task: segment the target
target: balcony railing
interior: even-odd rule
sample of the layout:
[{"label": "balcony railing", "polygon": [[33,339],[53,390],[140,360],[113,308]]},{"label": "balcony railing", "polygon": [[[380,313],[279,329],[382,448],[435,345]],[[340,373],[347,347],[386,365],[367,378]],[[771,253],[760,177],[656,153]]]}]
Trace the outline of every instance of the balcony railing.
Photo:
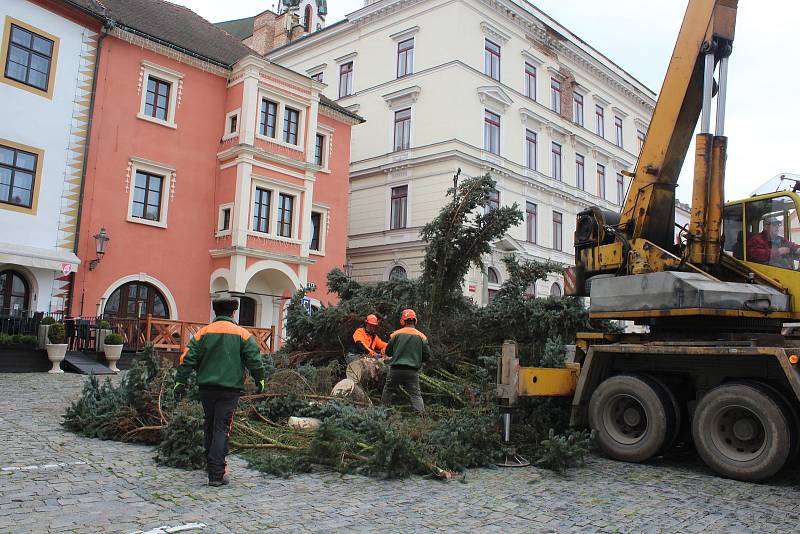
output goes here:
[{"label": "balcony railing", "polygon": [[22,310],[6,308],[0,308],[0,333],[8,335],[27,335],[34,336],[38,335],[39,326],[45,317],[52,317],[57,321],[61,321],[64,315],[60,312],[44,312],[29,310]]},{"label": "balcony railing", "polygon": [[[148,314],[144,327],[145,341],[153,343],[154,347],[161,350],[176,351],[183,353],[192,336],[208,323],[182,321],[154,318]],[[253,334],[260,351],[264,353],[270,353],[274,351],[274,337],[275,327],[267,328],[243,327]]]}]

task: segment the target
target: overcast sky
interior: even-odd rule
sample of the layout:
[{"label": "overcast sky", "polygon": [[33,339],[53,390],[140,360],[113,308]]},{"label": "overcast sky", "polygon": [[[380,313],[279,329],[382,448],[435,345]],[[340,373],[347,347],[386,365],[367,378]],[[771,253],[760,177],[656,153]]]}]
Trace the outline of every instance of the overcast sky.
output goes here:
[{"label": "overcast sky", "polygon": [[[726,134],[730,137],[727,163],[726,198],[732,200],[747,196],[759,185],[780,172],[800,172],[800,62],[793,42],[800,19],[800,4],[795,0],[743,0],[739,4],[734,52],[730,60]],[[655,91],[659,91],[687,3],[681,0],[531,0],[534,4]],[[274,9],[277,0],[172,0],[191,8],[213,22],[251,16],[266,9]],[[329,0],[327,23],[331,24],[363,6],[363,0]],[[679,183],[678,197],[687,204],[691,199],[691,164],[685,164]]]}]

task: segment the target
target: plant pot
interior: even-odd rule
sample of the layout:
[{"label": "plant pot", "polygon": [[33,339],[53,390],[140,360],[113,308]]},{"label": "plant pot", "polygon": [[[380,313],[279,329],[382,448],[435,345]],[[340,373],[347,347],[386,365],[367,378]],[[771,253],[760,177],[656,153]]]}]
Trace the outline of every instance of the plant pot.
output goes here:
[{"label": "plant pot", "polygon": [[116,366],[116,362],[120,359],[123,345],[112,345],[106,344],[104,347],[105,356],[109,363],[109,369],[117,373],[119,370]]},{"label": "plant pot", "polygon": [[110,329],[101,329],[98,331],[97,344],[97,352],[104,352],[105,343],[104,341],[107,336],[114,332]]},{"label": "plant pot", "polygon": [[68,345],[66,344],[47,344],[45,347],[47,351],[48,358],[52,364],[52,368],[47,373],[63,373],[60,367],[60,363],[64,360]]},{"label": "plant pot", "polygon": [[51,325],[39,325],[38,334],[38,349],[44,349],[49,343],[48,336]]}]

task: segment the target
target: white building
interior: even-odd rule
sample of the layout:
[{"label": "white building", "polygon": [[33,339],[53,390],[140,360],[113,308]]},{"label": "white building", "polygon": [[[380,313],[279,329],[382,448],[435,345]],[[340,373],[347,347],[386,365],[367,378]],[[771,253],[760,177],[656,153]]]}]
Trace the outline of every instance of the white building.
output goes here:
[{"label": "white building", "polygon": [[[486,302],[506,277],[500,258],[511,251],[524,258],[549,259],[566,264],[572,263],[575,214],[592,205],[618,211],[628,182],[621,172],[633,168],[655,104],[655,93],[531,4],[509,0],[371,0],[341,22],[268,52],[267,58],[327,83],[325,94],[368,120],[352,134],[349,254],[357,279],[368,281],[386,280],[393,275],[418,276],[425,245],[418,238],[419,229],[437,214],[458,168],[464,177],[490,173],[497,181],[496,204],[518,204],[527,220],[498,242],[484,272],[472,271],[465,282],[465,292],[477,302]],[[538,295],[561,293],[561,280],[555,276],[534,288]]]},{"label": "white building", "polygon": [[3,69],[0,73],[0,176],[0,317],[62,310],[69,291],[69,283],[79,264],[75,251],[75,245],[84,151],[87,136],[95,54],[100,23],[79,8],[62,2],[15,0],[4,0],[0,4],[0,16],[3,26],[0,54]]}]

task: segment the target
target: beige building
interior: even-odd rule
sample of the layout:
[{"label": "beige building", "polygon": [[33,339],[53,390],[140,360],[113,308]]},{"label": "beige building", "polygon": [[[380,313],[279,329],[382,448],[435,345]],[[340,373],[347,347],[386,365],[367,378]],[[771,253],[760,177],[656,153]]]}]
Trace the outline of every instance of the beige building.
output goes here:
[{"label": "beige building", "polygon": [[[526,220],[496,243],[483,271],[472,270],[465,281],[464,293],[483,304],[507,277],[500,259],[509,252],[530,259],[549,259],[566,264],[573,262],[573,236],[576,214],[592,205],[618,211],[628,183],[621,171],[633,170],[656,101],[654,92],[531,4],[509,0],[367,0],[366,5],[340,22],[267,52],[268,59],[328,84],[324,94],[368,120],[353,132],[351,155],[351,186],[348,254],[356,278],[363,281],[385,280],[392,276],[418,276],[425,245],[418,237],[420,228],[437,214],[459,168],[463,177],[490,173],[498,183],[492,202],[501,205],[518,204]],[[563,282],[556,275],[530,290],[538,295],[561,294]]]}]

